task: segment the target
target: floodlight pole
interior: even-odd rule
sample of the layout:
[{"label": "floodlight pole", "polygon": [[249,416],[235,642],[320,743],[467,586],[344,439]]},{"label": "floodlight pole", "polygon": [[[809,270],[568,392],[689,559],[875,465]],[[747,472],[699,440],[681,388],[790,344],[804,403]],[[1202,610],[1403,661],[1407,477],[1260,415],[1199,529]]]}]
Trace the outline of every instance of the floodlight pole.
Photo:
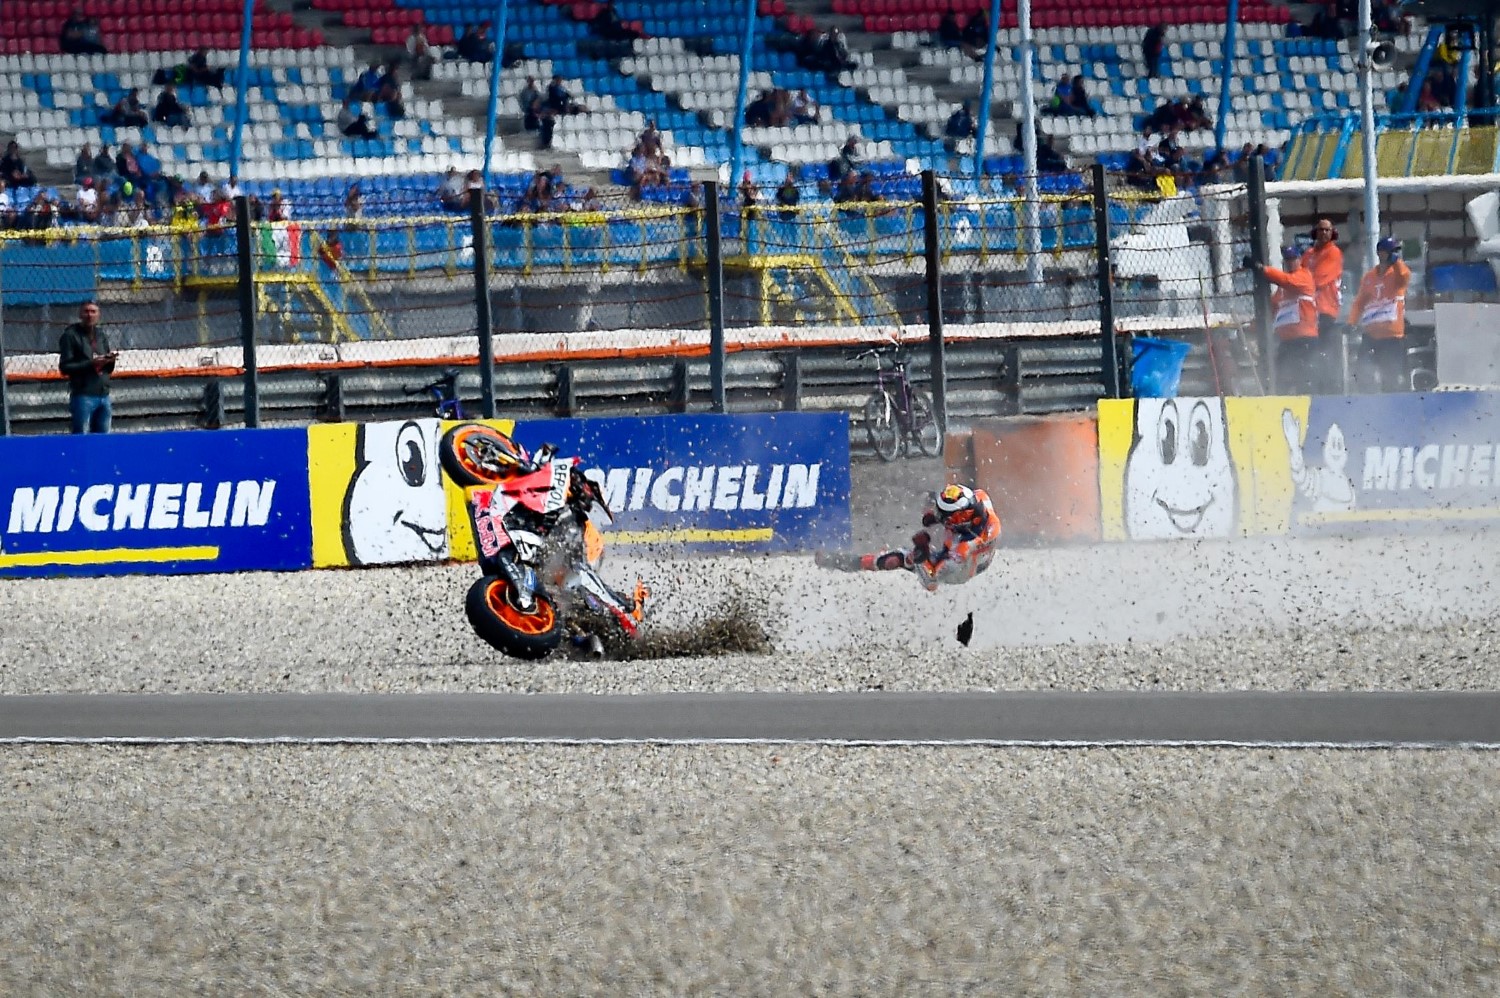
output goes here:
[{"label": "floodlight pole", "polygon": [[1361,132],[1364,166],[1364,180],[1363,203],[1365,238],[1363,250],[1364,271],[1372,269],[1377,263],[1376,245],[1380,237],[1378,185],[1379,179],[1371,65],[1372,19],[1372,0],[1360,0],[1359,11],[1357,63],[1361,106]]}]

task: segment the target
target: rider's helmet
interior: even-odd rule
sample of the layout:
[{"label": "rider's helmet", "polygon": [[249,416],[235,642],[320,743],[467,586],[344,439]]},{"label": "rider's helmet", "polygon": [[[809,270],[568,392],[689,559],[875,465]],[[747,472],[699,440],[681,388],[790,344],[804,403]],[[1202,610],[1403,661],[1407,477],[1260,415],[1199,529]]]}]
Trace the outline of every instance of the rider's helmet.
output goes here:
[{"label": "rider's helmet", "polygon": [[978,523],[980,518],[979,506],[973,490],[966,486],[953,484],[946,487],[939,493],[935,504],[939,519],[948,526],[959,527],[971,526]]}]

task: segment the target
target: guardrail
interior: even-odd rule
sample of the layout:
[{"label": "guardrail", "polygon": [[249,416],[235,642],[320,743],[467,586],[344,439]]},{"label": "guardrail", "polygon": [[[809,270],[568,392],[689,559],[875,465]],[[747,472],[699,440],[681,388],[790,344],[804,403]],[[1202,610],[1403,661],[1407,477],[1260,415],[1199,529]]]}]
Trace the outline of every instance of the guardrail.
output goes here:
[{"label": "guardrail", "polygon": [[[1472,175],[1500,173],[1500,145],[1495,124],[1489,117],[1451,112],[1376,115],[1376,157],[1380,177]],[[1358,114],[1323,114],[1306,118],[1292,132],[1281,180],[1362,179],[1364,170]]]}]

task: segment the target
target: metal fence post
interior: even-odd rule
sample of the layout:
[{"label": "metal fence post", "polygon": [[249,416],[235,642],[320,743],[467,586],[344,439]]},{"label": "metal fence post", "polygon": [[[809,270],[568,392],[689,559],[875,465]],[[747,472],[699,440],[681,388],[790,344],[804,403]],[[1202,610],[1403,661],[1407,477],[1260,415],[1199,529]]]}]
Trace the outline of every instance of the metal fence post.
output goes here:
[{"label": "metal fence post", "polygon": [[1106,170],[1103,164],[1095,163],[1092,168],[1094,220],[1096,231],[1097,272],[1102,349],[1101,360],[1105,397],[1121,398],[1123,394],[1120,359],[1114,311],[1112,273],[1112,254]]},{"label": "metal fence post", "polygon": [[6,361],[3,287],[4,264],[0,261],[0,436],[10,435],[10,416],[8,392],[8,382],[5,372]]},{"label": "metal fence post", "polygon": [[238,305],[239,309],[244,371],[244,417],[246,426],[252,428],[259,427],[258,368],[256,334],[255,258],[252,249],[252,233],[248,198],[241,194],[235,197]]},{"label": "metal fence post", "polygon": [[707,277],[710,335],[709,370],[710,374],[712,412],[717,413],[727,412],[727,397],[725,379],[726,345],[723,309],[723,269],[719,186],[717,181],[704,181],[704,207],[706,222]]},{"label": "metal fence post", "polygon": [[485,190],[480,187],[470,190],[470,204],[475,292],[476,319],[478,330],[478,358],[481,394],[481,416],[486,419],[493,419],[496,413],[492,309],[489,283],[489,241],[484,206]]},{"label": "metal fence post", "polygon": [[924,215],[924,246],[930,361],[930,385],[935,417],[944,436],[947,432],[946,368],[941,273],[941,253],[937,179],[934,170],[928,169],[922,172],[922,200]]},{"label": "metal fence post", "polygon": [[[1265,221],[1265,172],[1262,157],[1255,155],[1249,158],[1247,185],[1250,238],[1250,261],[1254,264],[1267,264]],[[1274,328],[1269,307],[1269,282],[1257,270],[1254,279],[1254,321],[1261,350],[1261,363],[1266,375],[1264,382],[1273,396],[1278,390],[1278,373],[1276,369]]]}]

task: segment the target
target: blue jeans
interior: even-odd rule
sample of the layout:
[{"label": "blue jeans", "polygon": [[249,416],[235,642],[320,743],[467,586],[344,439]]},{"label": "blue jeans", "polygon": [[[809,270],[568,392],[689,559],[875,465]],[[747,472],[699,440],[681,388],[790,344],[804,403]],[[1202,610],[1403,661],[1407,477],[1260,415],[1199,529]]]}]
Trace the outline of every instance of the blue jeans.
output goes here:
[{"label": "blue jeans", "polygon": [[112,417],[112,406],[110,396],[71,395],[69,401],[73,434],[110,432]]}]

